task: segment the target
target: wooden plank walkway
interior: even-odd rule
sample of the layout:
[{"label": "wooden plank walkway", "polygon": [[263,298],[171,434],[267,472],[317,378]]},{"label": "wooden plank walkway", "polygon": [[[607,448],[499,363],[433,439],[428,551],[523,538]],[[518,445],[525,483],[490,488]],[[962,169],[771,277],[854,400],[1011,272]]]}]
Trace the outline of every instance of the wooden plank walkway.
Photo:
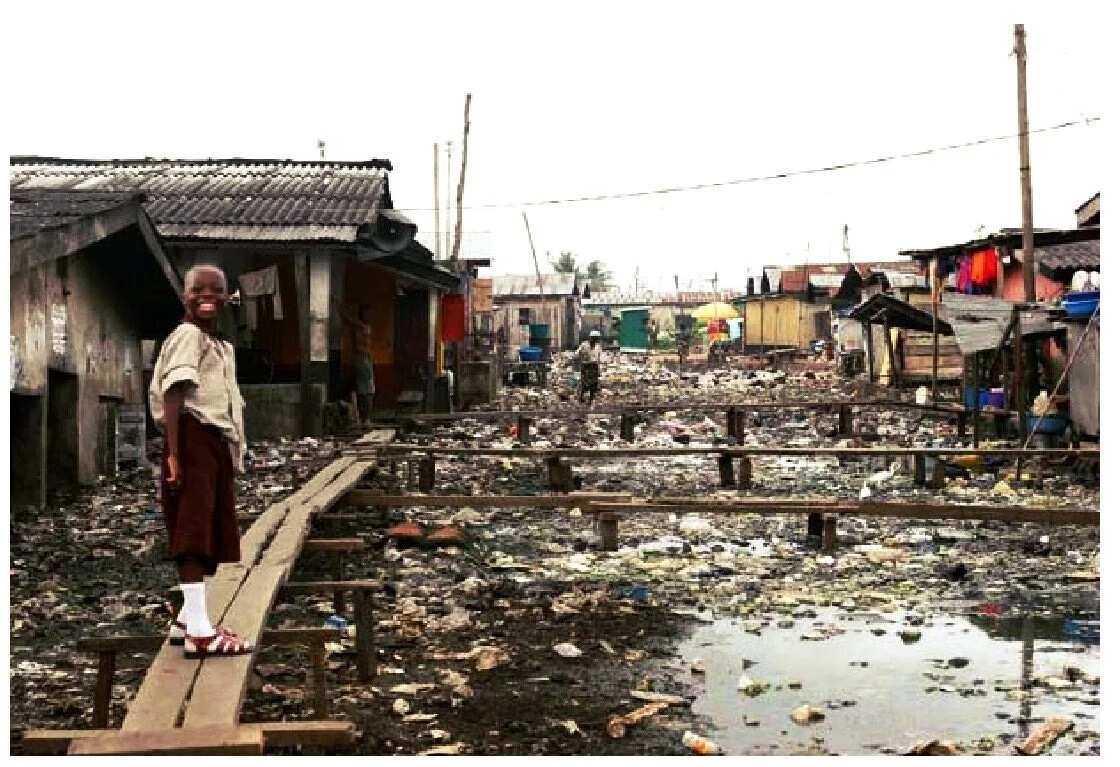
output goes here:
[{"label": "wooden plank walkway", "polygon": [[[164,641],[128,709],[120,730],[99,730],[89,737],[69,737],[71,754],[184,753],[259,753],[268,739],[262,726],[239,725],[240,712],[256,652],[241,656],[195,660],[185,659],[182,649]],[[220,565],[214,576],[207,581],[207,605],[212,623],[225,626],[258,648],[270,608],[298,558],[316,515],[330,509],[349,493],[374,465],[372,460],[354,456],[342,456],[328,465],[291,496],[267,508],[241,537],[241,561]],[[361,444],[373,445],[392,439],[391,429],[367,433]],[[307,730],[313,739],[325,724],[309,721]],[[48,731],[36,731],[35,739],[57,744]],[[295,729],[268,730],[282,733],[281,739],[297,737]],[[336,739],[340,731],[353,732],[353,727],[327,728]]]}]

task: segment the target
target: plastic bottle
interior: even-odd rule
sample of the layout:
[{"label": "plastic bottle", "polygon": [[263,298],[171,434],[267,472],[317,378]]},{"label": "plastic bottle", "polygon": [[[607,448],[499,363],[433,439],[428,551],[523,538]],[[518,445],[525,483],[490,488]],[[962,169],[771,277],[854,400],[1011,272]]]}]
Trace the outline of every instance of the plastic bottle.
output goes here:
[{"label": "plastic bottle", "polygon": [[694,754],[701,755],[716,755],[724,753],[722,749],[716,742],[711,740],[697,735],[690,731],[686,731],[683,736],[682,743],[687,747],[691,749]]}]

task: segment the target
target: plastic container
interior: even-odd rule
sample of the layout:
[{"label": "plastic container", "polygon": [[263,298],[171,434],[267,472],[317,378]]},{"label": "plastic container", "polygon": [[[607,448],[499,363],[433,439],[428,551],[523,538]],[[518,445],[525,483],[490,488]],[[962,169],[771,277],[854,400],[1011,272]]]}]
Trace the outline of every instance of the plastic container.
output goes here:
[{"label": "plastic container", "polygon": [[1067,294],[1063,300],[1063,305],[1069,317],[1079,318],[1091,316],[1098,306],[1100,295],[1099,291],[1093,291],[1091,292],[1072,292]]},{"label": "plastic container", "polygon": [[530,337],[534,342],[538,339],[544,340],[548,340],[550,336],[550,326],[546,323],[529,324]]},{"label": "plastic container", "polygon": [[992,407],[1001,409],[1005,407],[1005,396],[1003,388],[994,388],[989,390],[988,391],[987,396],[988,400],[987,405]]},{"label": "plastic container", "polygon": [[522,362],[538,362],[542,359],[543,351],[541,348],[533,346],[527,346],[519,348],[519,357]]},{"label": "plastic container", "polygon": [[1060,435],[1064,433],[1068,425],[1068,418],[1058,415],[1048,415],[1040,418],[1036,416],[1028,416],[1027,421],[1028,432],[1033,431],[1037,434]]},{"label": "plastic container", "polygon": [[975,387],[965,386],[963,389],[964,404],[967,409],[976,409],[979,405],[979,393]]}]

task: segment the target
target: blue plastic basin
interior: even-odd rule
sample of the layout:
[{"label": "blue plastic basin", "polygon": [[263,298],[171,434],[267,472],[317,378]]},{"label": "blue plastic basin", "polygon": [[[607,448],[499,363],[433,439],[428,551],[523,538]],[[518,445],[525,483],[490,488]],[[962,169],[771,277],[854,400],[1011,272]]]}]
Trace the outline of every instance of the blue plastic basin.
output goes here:
[{"label": "blue plastic basin", "polygon": [[1092,292],[1077,292],[1067,294],[1063,300],[1063,305],[1067,313],[1071,317],[1090,317],[1098,307],[1100,294],[1097,290]]},{"label": "blue plastic basin", "polygon": [[519,348],[519,357],[522,362],[537,362],[541,360],[543,352],[542,348],[529,346]]}]

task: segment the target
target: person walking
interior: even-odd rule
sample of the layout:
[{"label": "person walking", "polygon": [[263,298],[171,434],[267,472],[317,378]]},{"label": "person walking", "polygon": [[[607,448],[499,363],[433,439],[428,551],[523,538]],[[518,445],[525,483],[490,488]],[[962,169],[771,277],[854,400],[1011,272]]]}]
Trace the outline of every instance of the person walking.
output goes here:
[{"label": "person walking", "polygon": [[357,316],[349,314],[344,307],[340,307],[340,316],[351,329],[355,379],[355,392],[359,416],[362,426],[368,425],[372,416],[374,400],[376,390],[374,368],[370,344],[372,336],[372,328],[367,318],[368,308],[362,305]]},{"label": "person walking", "polygon": [[153,418],[165,432],[160,481],[160,494],[168,536],[169,557],[176,563],[184,606],[170,626],[170,644],[183,646],[186,658],[241,655],[252,651],[252,647],[231,631],[211,623],[207,609],[204,577],[215,573],[219,563],[240,562],[240,538],[235,508],[234,474],[244,472],[245,435],[243,417],[244,402],[237,386],[233,345],[218,335],[217,324],[219,313],[229,299],[227,278],[221,269],[209,264],[192,266],[184,277],[185,318],[163,343],[153,371],[148,400]]},{"label": "person walking", "polygon": [[602,349],[599,345],[601,335],[598,330],[592,330],[587,340],[581,343],[577,351],[577,356],[580,366],[580,377],[579,400],[583,402],[583,395],[587,393],[589,404],[593,401],[599,390],[599,385]]}]

